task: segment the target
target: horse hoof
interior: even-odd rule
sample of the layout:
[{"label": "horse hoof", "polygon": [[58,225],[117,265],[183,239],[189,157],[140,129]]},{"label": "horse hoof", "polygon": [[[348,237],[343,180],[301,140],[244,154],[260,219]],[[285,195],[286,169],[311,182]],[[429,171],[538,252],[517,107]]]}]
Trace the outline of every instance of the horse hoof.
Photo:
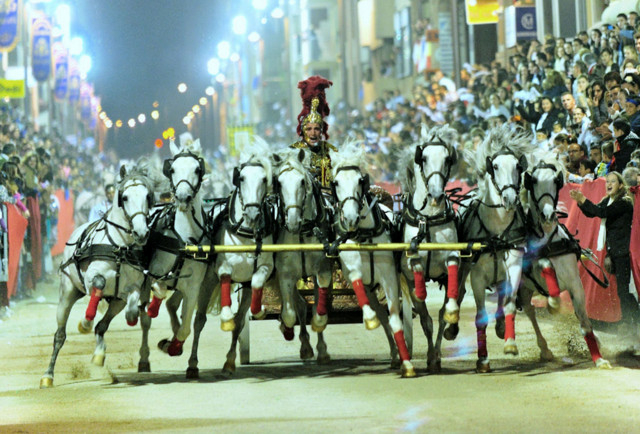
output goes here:
[{"label": "horse hoof", "polygon": [[223,321],[221,321],[220,325],[222,331],[231,332],[234,330],[235,330],[235,322],[232,318],[231,320]]},{"label": "horse hoof", "polygon": [[151,372],[150,365],[150,363],[148,362],[139,362],[138,367],[138,372],[141,373]]},{"label": "horse hoof", "polygon": [[199,368],[196,367],[194,368],[189,367],[186,372],[186,378],[189,379],[199,379]]},{"label": "horse hoof", "polygon": [[401,377],[404,378],[412,378],[416,377],[416,373],[414,368],[410,362],[408,361],[404,361],[402,365],[401,373]]},{"label": "horse hoof", "polygon": [[553,354],[550,350],[547,349],[546,351],[541,351],[540,358],[541,361],[544,362],[550,362],[555,360],[555,358]]},{"label": "horse hoof", "polygon": [[235,362],[231,362],[227,361],[224,365],[222,371],[224,373],[231,374],[235,373],[236,369],[236,367]]},{"label": "horse hoof", "polygon": [[505,333],[505,318],[503,317],[498,317],[500,318],[496,318],[496,320],[495,331],[498,338],[503,339],[504,339]]},{"label": "horse hoof", "polygon": [[53,386],[53,378],[49,377],[42,377],[40,381],[40,389],[52,388]]},{"label": "horse hoof", "polygon": [[595,363],[597,368],[600,369],[612,369],[610,362],[603,358],[598,358]]},{"label": "horse hoof", "polygon": [[95,366],[99,366],[100,367],[104,366],[105,359],[105,355],[103,354],[94,354],[92,358],[92,362]]},{"label": "horse hoof", "polygon": [[137,317],[133,320],[128,320],[127,318],[127,324],[132,327],[136,326],[138,322],[138,318]]},{"label": "horse hoof", "polygon": [[428,372],[432,374],[439,374],[441,371],[441,362],[440,360],[436,360],[434,361],[429,361],[428,364]]},{"label": "horse hoof", "polygon": [[92,328],[92,321],[86,323],[87,325],[85,326],[85,321],[83,320],[81,320],[78,325],[78,331],[83,334],[87,334],[91,332]]},{"label": "horse hoof", "polygon": [[167,350],[167,353],[172,357],[178,356],[182,355],[183,351],[183,342],[179,341],[175,337],[171,342]]},{"label": "horse hoof", "polygon": [[561,305],[559,299],[559,297],[548,297],[547,308],[548,312],[553,315],[557,314],[560,310]]},{"label": "horse hoof", "polygon": [[449,324],[457,324],[459,320],[459,310],[455,311],[449,312],[445,312],[443,317],[444,321],[448,323]]},{"label": "horse hoof", "polygon": [[312,348],[310,347],[302,347],[300,351],[300,356],[301,360],[308,360],[313,358],[314,357],[314,353]]},{"label": "horse hoof", "polygon": [[291,341],[293,340],[295,336],[293,327],[288,327],[286,326],[282,323],[280,327],[281,333],[282,331],[283,336],[286,341]]},{"label": "horse hoof", "polygon": [[317,362],[321,365],[329,364],[331,360],[331,356],[328,354],[324,354],[322,355],[318,355]]},{"label": "horse hoof", "polygon": [[514,340],[513,339],[509,339],[505,342],[504,347],[504,354],[508,354],[516,356],[519,352],[516,344]]},{"label": "horse hoof", "polygon": [[488,360],[478,360],[476,363],[476,372],[479,373],[487,373],[491,372],[490,363]]},{"label": "horse hoof", "polygon": [[157,345],[160,350],[165,353],[169,352],[168,351],[168,348],[170,344],[171,343],[169,339],[163,339],[159,341]]},{"label": "horse hoof", "polygon": [[267,315],[266,310],[262,309],[262,310],[257,313],[258,314],[253,314],[252,316],[254,320],[262,320],[267,317],[265,316]]},{"label": "horse hoof", "polygon": [[371,319],[365,319],[365,326],[367,330],[373,330],[379,327],[380,326],[380,322],[376,315]]},{"label": "horse hoof", "polygon": [[445,329],[443,333],[443,337],[447,340],[452,341],[456,338],[459,332],[459,328],[458,323],[452,323]]}]

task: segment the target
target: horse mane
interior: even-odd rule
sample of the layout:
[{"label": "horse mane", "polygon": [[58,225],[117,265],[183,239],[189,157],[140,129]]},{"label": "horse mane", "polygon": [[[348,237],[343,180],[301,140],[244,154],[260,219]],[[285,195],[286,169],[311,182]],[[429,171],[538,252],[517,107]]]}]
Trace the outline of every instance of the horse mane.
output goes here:
[{"label": "horse mane", "polygon": [[486,164],[486,158],[492,156],[503,148],[507,149],[514,153],[515,157],[519,158],[524,155],[529,158],[533,152],[537,149],[537,145],[533,142],[529,131],[515,129],[509,124],[505,124],[487,130],[485,137],[476,150],[465,149],[463,153],[464,158],[478,178],[482,178],[487,173]]},{"label": "horse mane", "polygon": [[119,192],[121,192],[124,185],[131,180],[135,180],[143,183],[149,192],[154,193],[156,185],[150,173],[152,169],[146,157],[140,157],[133,167],[125,165],[126,171],[124,177],[118,176],[116,179],[116,187]]},{"label": "horse mane", "polygon": [[266,173],[267,184],[270,189],[272,183],[273,169],[273,165],[270,157],[271,155],[271,146],[263,139],[256,135],[250,144],[244,147],[240,155],[239,161],[240,165],[249,163],[252,164],[258,164],[262,166]]},{"label": "horse mane", "polygon": [[338,151],[331,151],[330,154],[332,169],[332,174],[334,177],[340,167],[351,166],[357,166],[363,171],[366,165],[366,155],[362,140],[357,140],[349,139],[340,146]]},{"label": "horse mane", "polygon": [[442,141],[450,154],[457,152],[456,147],[454,144],[458,142],[459,136],[458,132],[447,124],[430,126],[426,122],[422,122],[420,140],[403,149],[400,155],[400,166],[399,177],[403,192],[409,192],[415,189],[414,157],[417,147],[426,142],[431,142]]},{"label": "horse mane", "polygon": [[304,174],[306,182],[306,191],[307,195],[313,194],[313,177],[310,171],[310,157],[308,152],[304,152],[304,157],[302,163],[298,157],[300,150],[298,149],[288,149],[288,148],[279,151],[276,153],[281,160],[279,163],[276,163],[278,174],[280,169],[290,165],[295,170]]}]

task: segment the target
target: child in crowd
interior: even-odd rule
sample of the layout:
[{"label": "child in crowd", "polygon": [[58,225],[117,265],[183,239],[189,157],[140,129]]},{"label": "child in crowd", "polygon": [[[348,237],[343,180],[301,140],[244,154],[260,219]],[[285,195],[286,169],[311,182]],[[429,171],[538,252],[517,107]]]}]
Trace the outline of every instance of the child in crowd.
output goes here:
[{"label": "child in crowd", "polygon": [[605,176],[608,172],[610,163],[614,153],[614,145],[612,141],[608,141],[603,144],[601,150],[602,148],[601,158],[602,156],[602,161],[596,166],[595,173],[595,177],[600,177]]},{"label": "child in crowd", "polygon": [[592,181],[595,176],[594,170],[595,172],[596,165],[595,161],[589,159],[585,159],[579,162],[578,175],[569,173],[568,176],[568,182],[581,184],[587,181]]}]

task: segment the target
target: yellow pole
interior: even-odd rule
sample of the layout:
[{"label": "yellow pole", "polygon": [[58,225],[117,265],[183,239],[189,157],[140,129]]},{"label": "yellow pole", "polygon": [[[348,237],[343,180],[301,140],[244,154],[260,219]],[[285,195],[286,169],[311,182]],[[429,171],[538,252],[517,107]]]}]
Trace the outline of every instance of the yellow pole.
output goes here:
[{"label": "yellow pole", "polygon": [[[186,245],[184,249],[186,253],[195,254],[193,255],[208,253],[252,253],[256,251],[256,245]],[[351,243],[347,244],[341,244],[337,247],[339,251],[409,251],[411,246],[410,243],[373,243],[369,244],[361,243]],[[260,251],[270,253],[272,252],[323,251],[325,245],[318,243],[311,244],[263,244]],[[441,250],[453,251],[474,250],[480,250],[486,246],[481,243],[422,243],[418,245],[418,250],[428,251]]]}]

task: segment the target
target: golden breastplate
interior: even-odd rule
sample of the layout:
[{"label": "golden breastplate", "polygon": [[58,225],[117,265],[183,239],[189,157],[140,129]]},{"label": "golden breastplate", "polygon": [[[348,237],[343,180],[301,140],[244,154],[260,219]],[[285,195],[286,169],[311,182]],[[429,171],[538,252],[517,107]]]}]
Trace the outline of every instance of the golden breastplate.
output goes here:
[{"label": "golden breastplate", "polygon": [[298,149],[307,149],[310,153],[311,172],[317,180],[321,183],[322,187],[329,187],[332,179],[331,172],[331,161],[329,151],[337,151],[337,148],[325,141],[320,142],[314,146],[309,146],[305,141],[300,141],[291,145],[291,148]]}]

